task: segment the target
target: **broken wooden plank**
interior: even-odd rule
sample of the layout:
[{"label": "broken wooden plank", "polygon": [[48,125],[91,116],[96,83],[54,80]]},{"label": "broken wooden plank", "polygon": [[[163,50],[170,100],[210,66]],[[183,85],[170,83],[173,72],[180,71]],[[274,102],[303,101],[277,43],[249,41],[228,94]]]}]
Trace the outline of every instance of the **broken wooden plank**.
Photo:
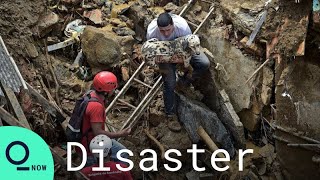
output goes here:
[{"label": "broken wooden plank", "polygon": [[0,107],[0,118],[7,123],[12,126],[16,126],[25,127],[25,125],[20,122],[12,115],[8,112],[2,107]]},{"label": "broken wooden plank", "polygon": [[17,119],[29,129],[31,129],[31,128],[28,121],[27,120],[21,107],[12,89],[8,87],[4,84],[2,80],[0,82],[1,89],[5,96],[11,108],[14,112],[15,115]]},{"label": "broken wooden plank", "polygon": [[[201,138],[206,144],[212,152],[219,150],[218,146],[215,144],[208,134],[203,128],[202,126],[199,126],[197,130],[198,135],[201,137]],[[229,169],[227,169],[231,172],[233,171],[232,167],[228,161],[224,161],[226,162],[221,162],[229,166]],[[218,153],[217,156],[220,158],[225,158],[225,157],[222,153]]]},{"label": "broken wooden plank", "polygon": [[61,123],[67,118],[62,114],[61,110],[60,110],[51,103],[39,93],[33,88],[30,84],[26,83],[29,91],[28,92],[47,112],[56,118],[56,120],[60,123]]},{"label": "broken wooden plank", "polygon": [[[213,152],[219,149],[216,144],[215,144],[207,133],[203,128],[202,126],[199,126],[197,130],[198,135],[199,135],[204,142],[208,145],[209,149]],[[218,157],[221,158],[225,158],[225,156],[223,156],[220,154],[218,154]]]},{"label": "broken wooden plank", "polygon": [[2,119],[0,117],[0,126],[3,126]]}]

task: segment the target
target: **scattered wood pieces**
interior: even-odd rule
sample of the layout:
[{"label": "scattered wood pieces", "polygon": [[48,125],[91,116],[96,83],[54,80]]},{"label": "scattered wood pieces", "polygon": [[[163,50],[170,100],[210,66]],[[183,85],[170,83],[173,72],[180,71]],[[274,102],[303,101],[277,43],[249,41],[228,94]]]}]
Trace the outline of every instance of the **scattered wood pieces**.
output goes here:
[{"label": "scattered wood pieces", "polygon": [[255,43],[251,43],[251,45],[248,45],[246,44],[248,41],[249,40],[247,36],[245,36],[240,42],[242,46],[243,46],[245,50],[252,54],[261,56],[263,55],[263,51],[262,48]]}]

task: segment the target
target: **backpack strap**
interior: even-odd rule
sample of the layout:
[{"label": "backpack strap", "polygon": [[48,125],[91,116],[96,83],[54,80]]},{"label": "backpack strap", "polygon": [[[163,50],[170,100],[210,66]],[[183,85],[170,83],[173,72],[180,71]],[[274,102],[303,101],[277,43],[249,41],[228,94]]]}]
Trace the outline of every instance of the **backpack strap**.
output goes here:
[{"label": "backpack strap", "polygon": [[[91,97],[90,93],[94,91],[92,90],[88,90],[90,91],[86,92],[83,98],[85,98],[84,101],[87,101],[87,106],[86,106],[84,111],[80,112],[82,113],[81,116],[82,118],[84,114],[89,103],[92,102],[97,102],[101,103],[100,102],[96,97]],[[83,133],[82,132],[81,140],[84,137],[86,137],[88,149],[89,149],[89,144],[90,142],[88,140],[88,135],[90,131],[91,133],[92,129],[90,125],[90,128]],[[81,124],[81,130],[83,125],[83,124]],[[81,122],[83,123],[83,121]]]}]

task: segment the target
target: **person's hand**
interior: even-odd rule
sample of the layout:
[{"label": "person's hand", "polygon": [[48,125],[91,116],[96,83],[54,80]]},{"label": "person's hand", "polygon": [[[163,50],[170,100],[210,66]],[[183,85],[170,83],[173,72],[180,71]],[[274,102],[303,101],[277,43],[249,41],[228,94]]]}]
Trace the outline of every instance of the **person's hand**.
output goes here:
[{"label": "person's hand", "polygon": [[129,127],[126,128],[121,131],[121,133],[124,137],[125,136],[129,135],[131,132],[131,128]]}]

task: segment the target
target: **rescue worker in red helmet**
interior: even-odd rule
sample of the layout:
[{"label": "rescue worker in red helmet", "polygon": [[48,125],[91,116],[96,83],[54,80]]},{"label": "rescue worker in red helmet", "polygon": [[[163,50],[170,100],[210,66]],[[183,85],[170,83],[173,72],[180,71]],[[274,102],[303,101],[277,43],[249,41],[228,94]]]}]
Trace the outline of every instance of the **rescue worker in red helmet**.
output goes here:
[{"label": "rescue worker in red helmet", "polygon": [[[88,145],[93,138],[98,135],[105,135],[111,138],[112,142],[111,155],[111,160],[115,162],[122,162],[117,159],[116,154],[118,151],[125,148],[122,144],[115,140],[113,138],[125,137],[131,133],[131,128],[126,128],[120,131],[116,132],[109,132],[105,127],[105,118],[106,120],[105,107],[106,101],[108,97],[112,96],[115,90],[118,86],[117,77],[111,72],[106,71],[102,71],[95,75],[93,82],[93,89],[90,93],[90,98],[97,98],[98,102],[93,101],[88,103],[86,110],[84,114],[83,119],[82,132],[88,132],[87,136],[82,137],[81,143],[86,149],[88,156],[86,166],[90,166],[97,163],[97,159],[93,156],[91,152],[88,148]],[[123,153],[120,156],[127,159],[129,154]]]}]

